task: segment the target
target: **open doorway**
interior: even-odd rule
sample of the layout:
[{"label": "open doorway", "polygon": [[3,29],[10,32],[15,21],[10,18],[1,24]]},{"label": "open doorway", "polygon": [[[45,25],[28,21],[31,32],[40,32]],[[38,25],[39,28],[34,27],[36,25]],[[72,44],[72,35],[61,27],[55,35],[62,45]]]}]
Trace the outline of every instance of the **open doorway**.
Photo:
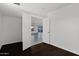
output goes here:
[{"label": "open doorway", "polygon": [[32,16],[31,19],[31,37],[32,45],[35,45],[42,42],[43,38],[42,34],[43,36],[43,23],[42,19],[35,17]]}]

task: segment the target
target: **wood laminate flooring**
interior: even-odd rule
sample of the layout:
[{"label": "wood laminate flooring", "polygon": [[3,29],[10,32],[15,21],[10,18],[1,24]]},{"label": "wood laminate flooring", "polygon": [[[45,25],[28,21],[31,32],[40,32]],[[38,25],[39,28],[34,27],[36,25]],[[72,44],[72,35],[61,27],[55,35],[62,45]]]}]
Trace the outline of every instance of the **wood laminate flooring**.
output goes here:
[{"label": "wood laminate flooring", "polygon": [[68,51],[62,49],[55,46],[50,45],[45,43],[42,43],[35,45],[29,48],[24,51],[23,50],[23,55],[28,56],[78,56],[78,55]]}]

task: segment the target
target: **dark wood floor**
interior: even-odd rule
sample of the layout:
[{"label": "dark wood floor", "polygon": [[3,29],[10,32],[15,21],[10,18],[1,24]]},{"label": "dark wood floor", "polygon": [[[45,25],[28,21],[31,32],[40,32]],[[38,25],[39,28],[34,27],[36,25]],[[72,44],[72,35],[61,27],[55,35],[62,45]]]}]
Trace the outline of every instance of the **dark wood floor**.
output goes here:
[{"label": "dark wood floor", "polygon": [[16,43],[12,43],[3,45],[0,51],[0,56],[18,56],[22,55],[22,42],[14,42]]},{"label": "dark wood floor", "polygon": [[28,56],[79,56],[75,54],[65,50],[59,48],[45,43],[40,43],[40,44],[33,46],[29,48],[24,51],[23,55]]},{"label": "dark wood floor", "polygon": [[50,45],[45,43],[41,43],[30,47],[27,49],[23,51],[22,48],[22,42],[17,42],[15,43],[3,45],[0,51],[0,56],[79,56],[75,54],[68,51],[62,49],[55,46]]}]

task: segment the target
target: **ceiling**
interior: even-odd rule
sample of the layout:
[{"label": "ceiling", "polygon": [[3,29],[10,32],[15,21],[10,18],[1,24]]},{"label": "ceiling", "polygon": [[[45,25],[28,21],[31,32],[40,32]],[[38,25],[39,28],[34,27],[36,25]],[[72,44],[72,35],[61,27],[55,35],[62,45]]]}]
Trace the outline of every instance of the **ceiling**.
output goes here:
[{"label": "ceiling", "polygon": [[57,10],[70,4],[71,3],[22,3],[21,6],[27,11],[35,14],[43,17],[47,16],[47,15],[49,12]]},{"label": "ceiling", "polygon": [[[21,3],[21,5],[19,6],[16,5],[11,3],[12,4],[8,3],[0,3],[0,13],[5,14],[11,16],[17,16],[21,17],[22,15],[22,13],[23,10],[27,12],[31,13],[33,16],[33,14],[41,17],[46,17],[49,12],[57,10],[70,4],[66,3]],[[22,10],[20,9],[24,9]]]},{"label": "ceiling", "polygon": [[7,3],[0,3],[0,14],[11,16],[21,17],[22,15],[22,11],[19,9],[21,8],[19,8],[15,5]]}]

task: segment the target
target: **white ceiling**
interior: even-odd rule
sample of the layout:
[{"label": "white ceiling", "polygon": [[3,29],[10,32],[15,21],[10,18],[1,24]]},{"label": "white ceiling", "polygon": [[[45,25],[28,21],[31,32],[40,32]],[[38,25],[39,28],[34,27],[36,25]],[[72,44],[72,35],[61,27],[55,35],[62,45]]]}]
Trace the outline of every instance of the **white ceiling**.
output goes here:
[{"label": "white ceiling", "polygon": [[[0,3],[0,13],[5,14],[11,16],[22,16],[22,11],[25,10],[23,11],[30,12],[32,14],[34,14],[38,16],[45,17],[46,17],[49,12],[57,10],[70,4],[66,3],[21,3],[21,6],[17,6],[13,4],[7,3]],[[23,10],[21,10],[22,8]]]},{"label": "white ceiling", "polygon": [[38,15],[41,16],[45,17],[45,15],[46,17],[49,12],[57,10],[70,4],[68,3],[22,3],[21,5],[25,10]]},{"label": "white ceiling", "polygon": [[7,3],[0,3],[0,14],[2,14],[12,16],[16,16],[21,17],[22,15],[22,11],[19,9],[21,8],[19,8],[15,5]]}]

